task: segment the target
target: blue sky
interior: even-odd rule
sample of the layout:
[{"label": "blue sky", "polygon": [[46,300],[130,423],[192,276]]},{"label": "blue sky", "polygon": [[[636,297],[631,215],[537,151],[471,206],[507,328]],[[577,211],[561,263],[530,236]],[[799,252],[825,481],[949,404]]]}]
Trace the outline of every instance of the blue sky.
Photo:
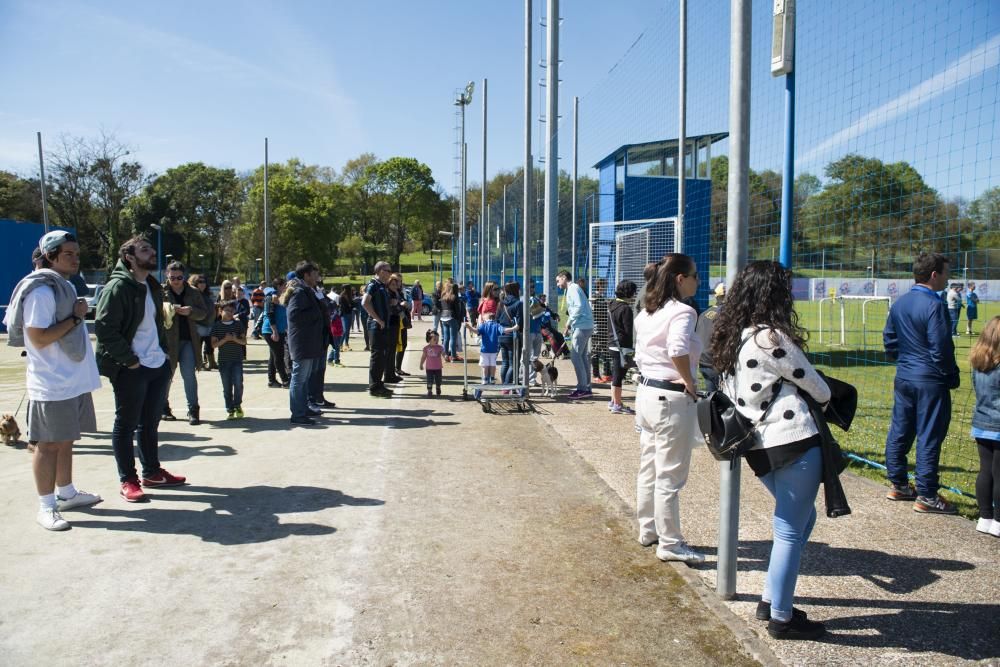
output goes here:
[{"label": "blue sky", "polygon": [[[522,2],[168,2],[31,2],[0,0],[0,77],[5,103],[0,110],[0,168],[27,173],[36,168],[35,132],[40,130],[51,147],[60,133],[94,137],[103,127],[135,147],[135,156],[155,172],[190,160],[245,170],[262,163],[263,136],[269,136],[273,162],[293,157],[338,168],[361,152],[413,156],[430,165],[437,180],[449,191],[454,184],[454,91],[472,78],[478,90],[467,117],[471,181],[481,174],[480,80],[489,78],[489,173],[519,166],[522,141]],[[846,0],[836,3],[799,2],[797,169],[820,174],[824,164],[848,151],[912,162],[943,195],[972,197],[991,185],[1000,185],[1000,76],[1000,4],[993,0],[966,0],[901,2]],[[581,96],[581,170],[622,143],[676,136],[676,3],[639,0],[627,2],[562,2],[562,166],[569,168],[570,99]],[[689,134],[728,130],[728,1],[689,2]],[[783,82],[768,75],[771,2],[760,0],[754,6],[752,166],[780,168]],[[535,61],[544,55],[536,41]]]}]

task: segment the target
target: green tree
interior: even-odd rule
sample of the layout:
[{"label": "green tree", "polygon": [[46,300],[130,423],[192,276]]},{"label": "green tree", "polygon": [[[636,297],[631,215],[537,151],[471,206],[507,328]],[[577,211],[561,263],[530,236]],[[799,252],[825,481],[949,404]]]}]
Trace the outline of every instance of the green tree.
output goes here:
[{"label": "green tree", "polygon": [[370,167],[369,172],[375,191],[391,202],[394,215],[390,233],[387,239],[393,264],[398,266],[408,234],[415,237],[420,234],[420,230],[426,231],[436,211],[435,203],[440,200],[434,189],[434,181],[429,167],[413,158],[394,157]]},{"label": "green tree", "polygon": [[5,171],[0,171],[0,218],[39,222],[43,220],[41,204],[39,181],[35,179],[26,179]]}]

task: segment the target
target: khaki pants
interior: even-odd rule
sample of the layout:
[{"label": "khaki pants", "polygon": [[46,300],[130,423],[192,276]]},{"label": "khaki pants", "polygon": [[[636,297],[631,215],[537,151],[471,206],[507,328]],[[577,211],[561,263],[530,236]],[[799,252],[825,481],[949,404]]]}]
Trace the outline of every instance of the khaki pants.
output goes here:
[{"label": "khaki pants", "polygon": [[637,484],[637,516],[640,541],[647,544],[656,541],[665,549],[672,549],[683,541],[679,511],[679,492],[685,484],[688,476],[697,418],[695,402],[685,393],[639,385],[635,401],[637,426],[641,428],[640,440],[641,450]]}]

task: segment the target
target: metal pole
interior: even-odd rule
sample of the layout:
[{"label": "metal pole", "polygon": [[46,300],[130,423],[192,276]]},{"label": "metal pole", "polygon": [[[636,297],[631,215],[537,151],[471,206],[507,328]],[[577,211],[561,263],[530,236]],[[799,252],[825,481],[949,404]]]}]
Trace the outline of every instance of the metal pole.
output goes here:
[{"label": "metal pole", "polygon": [[486,228],[483,223],[486,219],[487,201],[487,83],[487,79],[483,78],[482,105],[483,130],[482,178],[481,210],[479,236],[479,251],[477,255],[477,265],[479,270],[477,271],[478,285],[480,289],[484,283],[483,268],[485,264],[482,260],[487,247],[486,240]]},{"label": "metal pole", "polygon": [[39,161],[40,165],[40,191],[44,233],[48,234],[50,225],[47,208],[46,179],[44,169],[44,163],[41,132],[36,133],[37,137]]},{"label": "metal pole", "polygon": [[[749,193],[749,142],[751,59],[752,0],[731,0],[730,93],[730,150],[729,173],[726,284],[731,286],[746,262],[748,237]],[[720,528],[717,573],[717,594],[726,600],[735,597],[736,584],[739,511],[740,466],[731,467],[728,462],[720,462]]]},{"label": "metal pole", "polygon": [[[783,165],[782,200],[780,230],[780,262],[787,270],[792,268],[793,199],[794,167],[795,89],[795,74],[794,69],[785,75],[785,117],[784,121],[785,149]],[[794,40],[792,50],[794,61]],[[794,22],[794,14],[792,20]]]},{"label": "metal pole", "polygon": [[[521,226],[523,250],[522,254],[524,294],[522,300],[525,328],[528,324],[530,313],[527,296],[530,292],[530,267],[527,249],[531,222],[530,213],[535,195],[532,188],[533,170],[531,147],[531,130],[532,126],[531,107],[532,97],[531,90],[532,78],[531,74],[532,58],[532,0],[525,0],[524,33],[525,44],[524,59],[524,143],[523,166],[523,206]],[[528,335],[522,335],[522,355],[523,379],[527,382],[527,368],[530,358]],[[514,211],[514,273],[517,274],[517,215]],[[527,398],[527,386],[523,396]]]},{"label": "metal pole", "polygon": [[558,266],[558,160],[558,123],[559,7],[559,0],[548,0],[546,23],[547,32],[546,87],[547,102],[546,107],[545,195],[544,206],[543,264],[542,287],[544,293],[551,295],[554,291],[554,279]]},{"label": "metal pole", "polygon": [[461,134],[460,141],[462,153],[461,168],[461,182],[458,248],[459,246],[459,258],[458,281],[460,285],[465,285],[465,263],[466,213],[466,191],[467,177],[466,170],[467,148],[465,140],[465,105],[464,100],[461,105]]},{"label": "metal pole", "polygon": [[270,283],[270,248],[269,225],[269,200],[268,196],[269,184],[269,176],[268,172],[269,168],[268,139],[269,138],[265,137],[264,152],[264,195],[263,199],[264,213],[264,272],[265,282]]},{"label": "metal pole", "polygon": [[677,214],[675,248],[677,252],[684,252],[685,236],[684,225],[686,197],[686,86],[687,25],[686,0],[679,0],[679,66],[678,117],[679,121],[678,136],[678,155],[679,153]]},{"label": "metal pole", "polygon": [[162,285],[163,279],[163,259],[162,232],[163,222],[161,219],[161,223],[157,227],[157,232],[158,256],[157,260],[158,276],[158,280]]},{"label": "metal pole", "polygon": [[571,241],[571,273],[576,277],[577,267],[576,255],[577,233],[577,198],[578,176],[578,122],[579,98],[574,95],[573,102],[573,170],[571,216],[572,220],[571,227],[572,232]]}]

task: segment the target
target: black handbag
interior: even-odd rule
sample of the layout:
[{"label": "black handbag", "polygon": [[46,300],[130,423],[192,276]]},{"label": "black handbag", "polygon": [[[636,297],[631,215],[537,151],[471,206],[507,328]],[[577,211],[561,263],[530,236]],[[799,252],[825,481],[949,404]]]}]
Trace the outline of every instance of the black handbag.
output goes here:
[{"label": "black handbag", "polygon": [[[752,420],[741,413],[731,399],[722,390],[716,390],[697,402],[697,410],[699,429],[711,454],[719,461],[730,461],[731,467],[735,467],[737,460],[759,442],[758,424],[763,421],[775,401],[768,405],[758,421]],[[735,356],[738,357],[739,352],[756,331],[741,342]],[[784,381],[779,379],[779,386]]]}]

